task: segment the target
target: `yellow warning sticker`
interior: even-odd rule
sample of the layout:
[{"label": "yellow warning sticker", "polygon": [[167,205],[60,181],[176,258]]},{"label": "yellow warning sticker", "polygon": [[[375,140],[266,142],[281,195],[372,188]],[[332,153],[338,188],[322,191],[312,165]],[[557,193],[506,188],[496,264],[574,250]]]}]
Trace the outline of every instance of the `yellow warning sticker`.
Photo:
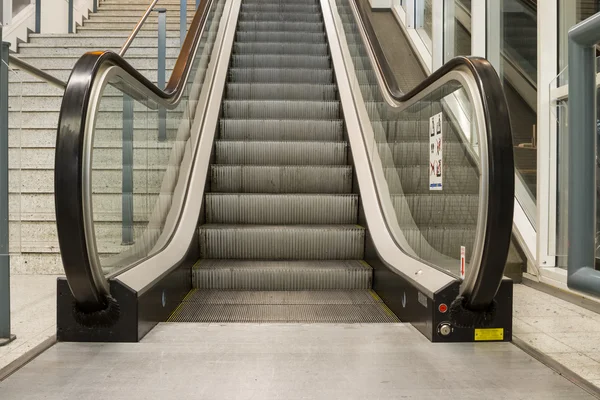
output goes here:
[{"label": "yellow warning sticker", "polygon": [[504,328],[490,328],[488,329],[475,329],[475,334],[474,341],[502,341],[504,338]]}]

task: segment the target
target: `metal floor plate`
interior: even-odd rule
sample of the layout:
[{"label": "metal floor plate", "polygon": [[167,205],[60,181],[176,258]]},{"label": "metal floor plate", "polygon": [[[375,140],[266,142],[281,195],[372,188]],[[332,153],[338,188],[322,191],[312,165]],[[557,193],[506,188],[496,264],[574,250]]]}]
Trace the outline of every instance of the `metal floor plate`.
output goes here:
[{"label": "metal floor plate", "polygon": [[213,291],[193,290],[171,316],[168,322],[246,322],[301,323],[391,323],[400,321],[372,290],[339,291]]}]

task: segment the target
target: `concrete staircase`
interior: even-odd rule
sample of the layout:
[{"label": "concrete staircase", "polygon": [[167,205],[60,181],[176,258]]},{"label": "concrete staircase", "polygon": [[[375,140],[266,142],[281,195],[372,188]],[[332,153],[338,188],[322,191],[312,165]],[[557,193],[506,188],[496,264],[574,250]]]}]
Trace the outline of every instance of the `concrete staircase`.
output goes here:
[{"label": "concrete staircase", "polygon": [[[22,71],[11,70],[9,79],[10,213],[10,237],[13,273],[62,273],[62,265],[59,254],[54,211],[53,175],[56,134],[62,91]],[[81,55],[90,50],[109,50],[118,51],[149,4],[149,0],[132,0],[124,1],[109,0],[100,2],[98,10],[72,35],[30,34],[29,42],[18,45],[17,57],[63,80],[67,80],[74,65]],[[107,185],[101,196],[95,196],[94,210],[107,210],[98,214],[97,234],[115,243],[114,251],[119,252],[121,199],[120,192],[121,148],[106,139],[102,160],[94,164],[94,178],[100,187],[103,182],[116,182],[120,184]],[[126,54],[126,59],[152,81],[157,82],[157,14],[153,13]],[[179,1],[164,0],[159,5],[167,9],[167,80],[179,53]],[[98,138],[121,137],[118,117],[111,125],[110,120],[99,131]],[[151,211],[142,206],[135,209],[134,215],[135,221],[143,221]],[[187,18],[189,25],[194,15],[196,2],[189,0]],[[150,159],[156,144],[149,140],[145,158]],[[95,145],[96,150],[104,146],[102,141]],[[149,196],[139,192],[138,197]],[[147,204],[142,201],[133,203]]]}]

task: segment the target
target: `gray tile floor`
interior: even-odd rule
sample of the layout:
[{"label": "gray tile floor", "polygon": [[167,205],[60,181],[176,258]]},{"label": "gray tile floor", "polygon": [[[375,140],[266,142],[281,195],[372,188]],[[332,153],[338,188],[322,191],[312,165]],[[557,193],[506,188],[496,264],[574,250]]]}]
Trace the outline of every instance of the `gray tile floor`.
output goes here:
[{"label": "gray tile floor", "polygon": [[58,344],[0,384],[0,398],[9,400],[50,399],[289,399],[440,399],[592,399],[590,395],[530,357],[510,343],[464,344],[431,344],[413,328],[405,324],[342,325],[320,324],[211,324],[168,323],[159,325],[139,344]]},{"label": "gray tile floor", "polygon": [[56,275],[12,275],[11,280],[11,330],[18,338],[6,346],[0,348],[0,370],[56,333]]}]

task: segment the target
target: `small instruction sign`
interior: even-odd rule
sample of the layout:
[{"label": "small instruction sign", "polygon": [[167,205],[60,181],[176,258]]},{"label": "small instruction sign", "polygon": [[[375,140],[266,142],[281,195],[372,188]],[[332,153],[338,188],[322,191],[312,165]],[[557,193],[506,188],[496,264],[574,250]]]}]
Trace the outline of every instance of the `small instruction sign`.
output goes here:
[{"label": "small instruction sign", "polygon": [[443,172],[443,148],[442,115],[441,112],[430,117],[429,125],[430,139],[430,151],[429,182],[430,190],[443,190],[442,178]]},{"label": "small instruction sign", "polygon": [[465,246],[461,246],[460,257],[460,261],[461,265],[460,266],[460,275],[462,279],[464,279],[466,274],[465,271],[465,267],[466,267],[465,263],[465,259],[466,251]]}]

